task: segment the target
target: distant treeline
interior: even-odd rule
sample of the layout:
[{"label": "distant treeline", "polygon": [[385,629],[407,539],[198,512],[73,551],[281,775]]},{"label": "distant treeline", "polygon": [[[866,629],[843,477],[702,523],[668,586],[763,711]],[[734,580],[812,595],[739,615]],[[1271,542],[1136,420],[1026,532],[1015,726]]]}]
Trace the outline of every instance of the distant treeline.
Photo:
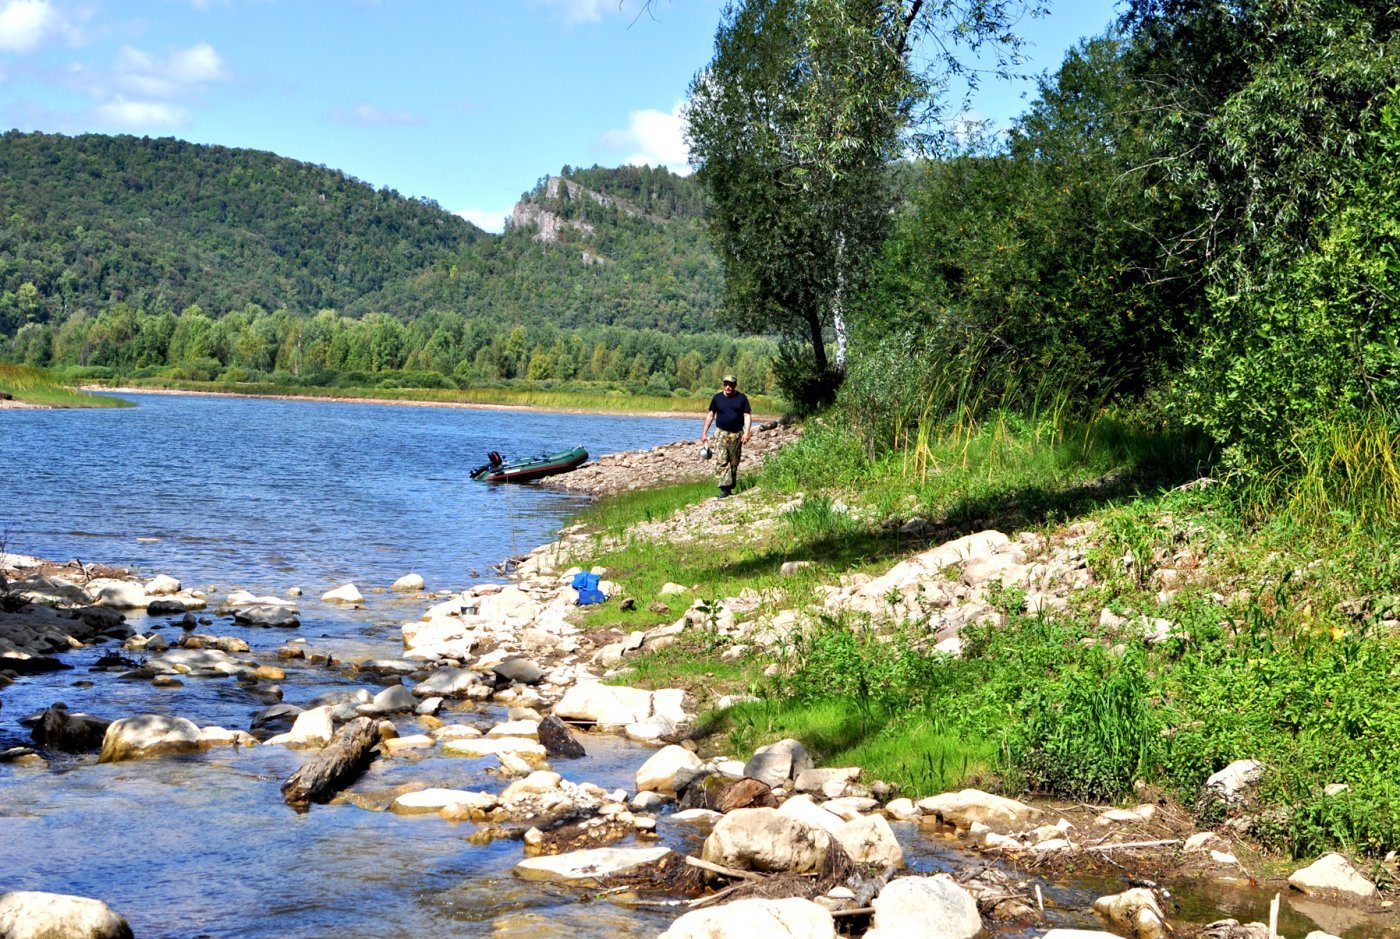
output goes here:
[{"label": "distant treeline", "polygon": [[146,377],[199,381],[268,381],[291,385],[355,384],[384,387],[479,387],[516,380],[544,383],[610,383],[636,393],[667,394],[716,388],[723,373],[736,372],[745,391],[765,394],[771,387],[770,364],[776,348],[768,341],[709,335],[682,335],[612,326],[565,329],[550,326],[503,325],[450,312],[433,311],[407,323],[379,312],[355,319],[327,309],[307,318],[282,310],[270,312],[253,305],[215,318],[193,305],[180,312],[145,312],[120,303],[95,316],[80,309],[61,320],[27,323],[11,338],[0,337],[0,360],[57,368],[76,378]]}]

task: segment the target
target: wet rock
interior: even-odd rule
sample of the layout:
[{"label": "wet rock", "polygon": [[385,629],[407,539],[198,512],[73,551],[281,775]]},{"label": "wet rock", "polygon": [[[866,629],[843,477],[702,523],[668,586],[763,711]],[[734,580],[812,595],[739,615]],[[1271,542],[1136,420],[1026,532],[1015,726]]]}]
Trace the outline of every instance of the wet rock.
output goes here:
[{"label": "wet rock", "polygon": [[597,848],[544,857],[529,858],[518,863],[514,869],[516,875],[527,880],[545,881],[571,886],[599,886],[609,877],[626,874],[636,874],[647,868],[659,865],[673,853],[668,847],[648,848]]},{"label": "wet rock", "polygon": [[966,789],[955,793],[945,793],[918,801],[917,806],[923,814],[935,816],[945,823],[961,828],[968,828],[976,822],[1002,832],[1027,828],[1036,824],[1043,814],[1040,810],[1016,801],[973,789]]},{"label": "wet rock", "polygon": [[299,618],[293,610],[283,606],[258,605],[239,608],[233,612],[234,621],[240,625],[252,627],[279,628],[298,628],[300,624]]},{"label": "wet rock", "polygon": [[147,595],[160,597],[179,593],[182,588],[180,581],[168,575],[158,575],[144,585],[144,590]]},{"label": "wet rock", "polygon": [[475,758],[513,754],[527,761],[543,761],[547,755],[545,748],[534,740],[518,737],[503,737],[499,738],[464,738],[449,740],[442,744],[442,752],[448,755]]},{"label": "wet rock", "polygon": [[259,711],[254,715],[250,724],[250,730],[256,732],[270,735],[277,732],[290,730],[297,716],[302,712],[301,708],[290,704],[278,703]]},{"label": "wet rock", "polygon": [[0,935],[8,939],[132,939],[133,934],[128,922],[99,900],[76,896],[33,891],[18,891],[0,894]]},{"label": "wet rock", "polygon": [[947,876],[942,874],[931,877],[906,877],[895,879],[886,885],[872,903],[875,910],[872,929],[865,934],[867,939],[895,939],[906,936],[937,936],[941,939],[972,939],[982,931],[982,922],[973,896]]},{"label": "wet rock", "polygon": [[107,763],[156,757],[170,754],[190,752],[200,749],[201,736],[199,728],[188,719],[152,714],[147,714],[134,717],[120,719],[109,725],[104,736],[98,763]]},{"label": "wet rock", "polygon": [[781,899],[746,899],[689,912],[679,918],[661,935],[659,939],[753,939],[758,936],[767,939],[835,939],[836,934],[833,917],[827,909],[809,900],[794,897]]},{"label": "wet rock", "polygon": [[350,604],[359,604],[364,602],[364,597],[353,583],[348,583],[323,594],[321,598],[322,602],[330,602]]},{"label": "wet rock", "polygon": [[577,759],[586,756],[585,749],[569,728],[556,716],[552,714],[540,721],[537,730],[538,738],[551,758]]},{"label": "wet rock", "polygon": [[63,705],[54,705],[40,714],[31,728],[31,738],[42,747],[73,753],[96,751],[101,748],[107,729],[112,722],[81,712],[69,712]]},{"label": "wet rock", "polygon": [[357,663],[356,668],[360,673],[375,674],[408,675],[423,670],[424,666],[423,662],[406,659],[372,659]]},{"label": "wet rock", "polygon": [[321,705],[303,711],[297,715],[289,732],[266,741],[270,744],[279,744],[295,748],[300,747],[324,747],[334,735],[334,725],[332,714],[334,707],[330,705]]},{"label": "wet rock", "polygon": [[1362,900],[1376,897],[1377,889],[1373,883],[1359,873],[1347,859],[1340,854],[1329,853],[1308,866],[1293,873],[1287,880],[1291,886],[1307,895]]},{"label": "wet rock", "polygon": [[637,791],[656,791],[666,795],[674,796],[686,786],[698,773],[702,765],[700,759],[690,751],[675,744],[663,748],[649,758],[635,774],[635,783]]},{"label": "wet rock", "polygon": [[95,603],[119,609],[140,609],[148,607],[149,599],[141,584],[106,578],[93,579],[87,586],[87,591]]},{"label": "wet rock", "polygon": [[772,872],[808,873],[819,870],[831,848],[832,838],[825,830],[810,822],[781,813],[774,808],[738,809],[726,815],[719,821],[705,842],[702,855],[705,860],[739,869]]},{"label": "wet rock", "polygon": [[404,592],[417,592],[425,589],[425,581],[421,575],[415,573],[411,573],[398,578],[393,584],[391,589]]},{"label": "wet rock", "polygon": [[375,695],[373,700],[367,704],[361,704],[356,707],[357,714],[370,715],[384,715],[388,714],[412,712],[417,708],[418,701],[407,689],[400,685],[394,685],[384,689]]},{"label": "wet rock", "polygon": [[432,814],[439,813],[450,806],[458,805],[474,807],[482,811],[488,811],[498,803],[497,798],[488,794],[464,790],[441,788],[430,788],[402,794],[396,797],[389,807],[389,811],[398,814]]},{"label": "wet rock", "polygon": [[1101,897],[1094,902],[1092,909],[1112,926],[1125,930],[1138,939],[1164,939],[1168,933],[1165,916],[1152,891],[1141,887],[1136,887],[1118,894]]}]

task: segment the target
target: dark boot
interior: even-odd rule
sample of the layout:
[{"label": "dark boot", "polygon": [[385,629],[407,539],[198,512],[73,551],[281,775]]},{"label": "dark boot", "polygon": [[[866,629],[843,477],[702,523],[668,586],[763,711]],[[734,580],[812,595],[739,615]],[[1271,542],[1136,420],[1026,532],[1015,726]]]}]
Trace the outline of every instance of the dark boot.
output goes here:
[{"label": "dark boot", "polygon": [[719,486],[721,498],[729,497],[732,492],[732,486]]}]

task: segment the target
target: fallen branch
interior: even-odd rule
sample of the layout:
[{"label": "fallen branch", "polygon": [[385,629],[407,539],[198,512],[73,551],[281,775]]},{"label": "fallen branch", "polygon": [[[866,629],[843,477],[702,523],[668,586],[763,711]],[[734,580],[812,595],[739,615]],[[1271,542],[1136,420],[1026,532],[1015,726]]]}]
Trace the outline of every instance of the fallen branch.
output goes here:
[{"label": "fallen branch", "polygon": [[358,778],[374,759],[380,739],[379,722],[368,717],[359,717],[342,726],[335,734],[328,745],[309,760],[286,780],[281,788],[285,803],[303,812],[311,802],[323,804]]},{"label": "fallen branch", "polygon": [[872,906],[845,910],[838,910],[831,913],[832,917],[843,917],[863,915],[873,915],[876,909]]},{"label": "fallen branch", "polygon": [[1084,848],[1085,851],[1104,852],[1118,850],[1140,848],[1160,847],[1180,844],[1182,839],[1162,839],[1164,840],[1145,841],[1093,846]]},{"label": "fallen branch", "polygon": [[766,879],[763,875],[748,871],[731,868],[688,855],[685,859],[687,864],[709,872],[732,878],[750,881],[760,881]]}]

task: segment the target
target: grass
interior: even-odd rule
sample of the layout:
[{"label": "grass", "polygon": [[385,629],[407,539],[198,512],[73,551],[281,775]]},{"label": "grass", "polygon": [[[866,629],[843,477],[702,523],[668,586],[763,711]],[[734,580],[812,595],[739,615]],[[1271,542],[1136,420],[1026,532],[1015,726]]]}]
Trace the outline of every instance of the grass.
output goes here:
[{"label": "grass", "polygon": [[[589,625],[637,630],[675,619],[694,597],[708,602],[753,590],[765,597],[756,614],[811,605],[819,587],[854,571],[881,572],[925,544],[900,535],[890,522],[923,516],[935,542],[984,528],[1060,533],[1071,522],[1087,533],[1083,561],[1093,581],[1063,611],[1024,615],[1017,591],[999,594],[1003,623],[964,629],[962,657],[931,656],[919,623],[880,629],[855,617],[819,620],[781,650],[731,662],[719,659],[727,639],[693,629],[687,646],[640,660],[625,681],[743,691],[753,687],[761,699],[706,716],[713,746],[741,756],[780,736],[801,738],[823,765],[856,765],[916,796],[968,784],[1105,801],[1131,798],[1139,780],[1160,787],[1212,823],[1222,810],[1201,797],[1204,778],[1236,759],[1260,759],[1269,767],[1260,791],[1255,834],[1264,844],[1301,857],[1340,848],[1378,857],[1400,848],[1400,764],[1391,757],[1400,729],[1400,475],[1400,436],[1383,420],[1339,426],[1302,448],[1293,474],[1180,488],[1210,470],[1203,447],[1188,435],[1150,430],[1108,413],[1083,419],[1051,407],[1038,420],[997,411],[979,422],[964,418],[909,438],[903,449],[873,450],[841,426],[816,424],[749,482],[752,517],[728,536],[664,545],[628,534],[633,525],[661,520],[709,495],[709,486],[675,487],[609,500],[584,516],[600,533],[591,558],[639,600],[635,611],[595,610]],[[667,580],[696,588],[664,616],[645,609]],[[1172,638],[1149,644],[1140,625],[1142,616],[1174,623]],[[783,560],[810,560],[813,565],[794,578],[777,574]],[[776,659],[783,667],[766,679],[761,670]],[[1325,795],[1330,783],[1349,787],[1340,795]]]},{"label": "grass", "polygon": [[[566,412],[661,414],[668,413],[702,414],[707,400],[699,397],[643,396],[613,392],[605,393],[566,392],[494,388],[467,389],[461,390],[360,387],[321,387],[254,382],[207,382],[149,378],[139,379],[120,379],[123,387],[260,396],[289,396],[325,399],[365,399],[422,403],[513,407]],[[754,408],[763,413],[780,413],[784,405],[771,397],[759,395],[750,397]]]},{"label": "grass", "polygon": [[129,407],[132,403],[115,398],[84,393],[62,384],[48,371],[27,366],[0,363],[0,393],[11,395],[15,399],[28,404],[51,408],[96,408]]}]

